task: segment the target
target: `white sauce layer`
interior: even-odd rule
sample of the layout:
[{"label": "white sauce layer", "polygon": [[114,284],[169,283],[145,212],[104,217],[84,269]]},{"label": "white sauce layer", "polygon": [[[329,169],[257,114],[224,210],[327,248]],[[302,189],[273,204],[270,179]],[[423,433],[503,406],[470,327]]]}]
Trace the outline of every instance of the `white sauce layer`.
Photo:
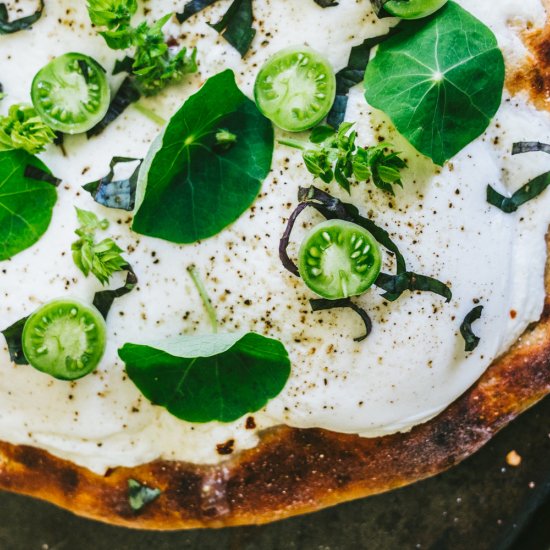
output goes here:
[{"label": "white sauce layer", "polygon": [[[485,203],[486,184],[491,184],[502,192],[511,192],[550,167],[550,158],[540,153],[510,157],[511,144],[521,140],[550,141],[550,118],[519,98],[506,98],[490,129],[440,171],[413,151],[378,112],[373,112],[365,103],[360,87],[352,91],[348,119],[356,122],[363,143],[373,143],[381,136],[395,143],[409,161],[403,188],[394,199],[366,183],[353,188],[352,202],[392,233],[413,270],[451,283],[454,297],[450,305],[433,295],[404,295],[397,303],[387,304],[374,288],[358,301],[372,313],[375,330],[368,340],[358,345],[351,340],[362,328],[354,314],[345,310],[312,314],[307,302],[312,296],[303,283],[283,270],[276,251],[287,217],[295,205],[297,188],[313,183],[297,152],[278,146],[272,171],[255,206],[230,228],[210,240],[191,246],[178,246],[130,232],[130,214],[98,207],[80,186],[106,174],[112,155],[143,157],[159,129],[132,107],[98,139],[67,139],[67,158],[54,147],[41,157],[63,181],[53,219],[47,234],[33,247],[0,265],[0,323],[3,329],[51,299],[71,294],[89,302],[100,286],[92,277],[85,279],[73,263],[70,252],[76,226],[74,204],[111,220],[110,231],[139,275],[139,289],[116,302],[108,320],[109,340],[105,357],[97,372],[75,383],[59,382],[26,366],[12,365],[5,347],[0,350],[0,440],[37,446],[100,473],[109,467],[137,465],[160,457],[202,463],[215,463],[222,459],[215,446],[234,438],[236,451],[256,445],[260,429],[283,423],[298,427],[318,427],[372,437],[410,428],[438,414],[467,389],[541,314],[544,294],[545,235],[550,219],[550,192],[509,216]],[[189,425],[147,402],[126,376],[116,350],[123,344],[209,330],[207,318],[185,269],[193,262],[203,275],[226,331],[253,330],[282,340],[290,353],[294,369],[284,392],[254,417],[257,429],[245,429],[245,418],[232,424]],[[368,0],[340,0],[340,6],[322,10],[311,0],[255,0],[258,33],[251,53],[244,60],[206,24],[222,14],[230,3],[224,1],[180,26],[174,20],[167,33],[198,46],[201,74],[147,102],[160,116],[169,117],[204,79],[229,66],[234,69],[242,89],[250,95],[257,70],[268,56],[282,48],[303,42],[327,55],[337,70],[345,66],[351,46],[386,31],[391,21],[375,19]],[[0,37],[0,79],[8,96],[0,105],[2,113],[13,103],[28,100],[33,75],[54,56],[73,50],[88,53],[110,70],[117,56],[90,27],[84,2],[48,1],[46,13],[31,31]],[[493,28],[509,62],[521,60],[525,52],[517,30],[546,22],[541,0],[460,0],[461,4]],[[458,327],[477,301],[486,307],[474,329],[482,341],[474,353],[465,354]],[[147,4],[153,19],[182,7],[183,1],[156,0]],[[329,191],[348,200],[333,184]],[[294,250],[300,242],[298,230]]]}]

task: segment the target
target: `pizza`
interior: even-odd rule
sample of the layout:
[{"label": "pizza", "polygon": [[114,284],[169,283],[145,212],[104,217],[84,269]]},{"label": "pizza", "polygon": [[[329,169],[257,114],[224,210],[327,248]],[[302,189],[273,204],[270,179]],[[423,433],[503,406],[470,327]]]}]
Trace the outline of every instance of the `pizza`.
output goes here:
[{"label": "pizza", "polygon": [[487,0],[339,0],[169,1],[103,0],[46,2],[0,5],[0,318],[5,342],[0,353],[0,488],[48,500],[87,517],[136,528],[172,529],[264,523],[399,487],[447,469],[478,449],[513,418],[550,392],[550,276],[547,267],[550,130],[546,11],[543,0],[492,3]]}]

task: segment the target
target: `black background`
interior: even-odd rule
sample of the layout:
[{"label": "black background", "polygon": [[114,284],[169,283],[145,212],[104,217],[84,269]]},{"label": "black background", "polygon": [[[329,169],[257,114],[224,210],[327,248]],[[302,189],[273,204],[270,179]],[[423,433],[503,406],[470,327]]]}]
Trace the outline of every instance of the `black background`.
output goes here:
[{"label": "black background", "polygon": [[[49,504],[16,495],[0,493],[0,550],[169,550],[178,549],[281,550],[286,549],[309,550],[371,549],[390,550],[420,549],[441,550],[502,550],[550,550],[550,397],[523,415],[499,434],[481,451],[458,466],[439,476],[390,493],[346,504],[316,513],[265,526],[236,528],[217,531],[198,531],[167,533],[139,532],[109,526],[78,518]],[[523,459],[517,468],[506,464],[506,454],[514,449]]]}]

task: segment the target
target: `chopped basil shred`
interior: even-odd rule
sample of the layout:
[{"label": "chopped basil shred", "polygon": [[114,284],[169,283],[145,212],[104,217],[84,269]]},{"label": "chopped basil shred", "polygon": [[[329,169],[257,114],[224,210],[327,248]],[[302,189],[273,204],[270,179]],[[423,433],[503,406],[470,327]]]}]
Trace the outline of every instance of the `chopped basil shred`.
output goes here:
[{"label": "chopped basil shred", "polygon": [[54,187],[58,187],[61,183],[61,179],[55,177],[48,171],[38,166],[30,165],[30,164],[25,167],[24,177],[27,178],[48,183]]},{"label": "chopped basil shred", "polygon": [[534,152],[542,152],[550,154],[550,144],[547,144],[539,142],[519,142],[514,144],[513,143],[512,155]]},{"label": "chopped basil shred", "polygon": [[0,35],[14,33],[28,28],[41,18],[44,8],[44,0],[39,0],[39,4],[37,10],[31,15],[16,19],[10,21],[7,7],[5,3],[0,3]]},{"label": "chopped basil shred", "polygon": [[[123,157],[113,157],[110,166],[110,170],[108,174],[99,180],[84,185],[83,188],[91,194],[95,201],[105,207],[129,211],[133,211],[135,204],[136,189],[139,171],[142,161],[139,159]],[[118,165],[132,163],[139,162],[129,177],[115,180],[115,171]]]},{"label": "chopped basil shred", "polygon": [[128,479],[128,499],[131,509],[135,512],[141,511],[144,507],[157,499],[161,495],[162,491],[158,489],[149,487],[133,479]]},{"label": "chopped basil shred", "polygon": [[141,97],[141,93],[137,88],[132,78],[127,77],[122,83],[117,92],[112,99],[108,110],[104,118],[93,128],[86,133],[89,138],[98,135],[104,131],[108,125],[118,118],[126,109],[130,105],[138,101]]},{"label": "chopped basil shred", "polygon": [[488,203],[500,209],[505,213],[509,214],[517,211],[519,207],[542,194],[550,184],[550,172],[546,172],[530,181],[522,187],[511,196],[507,197],[501,194],[489,185],[487,188],[487,199]]},{"label": "chopped basil shred", "polygon": [[365,310],[352,302],[350,298],[345,298],[343,299],[332,300],[324,299],[311,299],[310,302],[311,307],[314,312],[339,308],[349,308],[359,315],[365,326],[365,334],[359,337],[354,338],[354,341],[358,342],[362,342],[371,334],[373,326],[371,318]]},{"label": "chopped basil shred", "polygon": [[253,19],[252,0],[234,0],[227,11],[218,22],[210,25],[213,28],[219,33],[243,56],[247,53],[256,34],[256,30],[252,27]]},{"label": "chopped basil shred", "polygon": [[431,292],[443,297],[449,303],[452,298],[452,293],[449,287],[437,279],[411,272],[403,272],[396,275],[380,274],[375,284],[377,286],[386,292],[382,297],[390,301],[396,301],[406,291],[412,291]]},{"label": "chopped basil shred", "polygon": [[105,290],[97,292],[94,296],[93,304],[105,319],[106,319],[115,300],[129,294],[136,286],[138,282],[137,276],[130,264],[126,264],[121,267],[120,271],[126,271],[127,273],[125,281],[122,287],[112,290]]},{"label": "chopped basil shred", "polygon": [[474,351],[480,342],[480,338],[474,334],[472,328],[472,324],[481,317],[484,306],[478,305],[471,310],[466,316],[460,327],[460,332],[465,342],[465,351],[470,352]]},{"label": "chopped basil shred", "polygon": [[[219,21],[209,25],[219,33],[243,56],[248,52],[253,39],[256,35],[256,31],[253,27],[253,15],[252,0],[233,0],[228,9]],[[178,21],[182,23],[199,12],[215,3],[218,0],[191,0],[185,4],[183,12],[177,14]]]},{"label": "chopped basil shred", "polygon": [[5,337],[11,361],[18,365],[24,365],[28,364],[23,351],[22,336],[24,327],[28,317],[25,317],[4,330],[0,331]]},{"label": "chopped basil shred", "polygon": [[337,129],[344,120],[347,108],[349,91],[356,85],[360,84],[364,79],[366,68],[369,62],[372,49],[401,30],[399,25],[390,30],[387,34],[367,39],[361,44],[352,48],[348,61],[347,66],[336,74],[337,88],[336,98],[333,106],[327,118],[327,124]]}]

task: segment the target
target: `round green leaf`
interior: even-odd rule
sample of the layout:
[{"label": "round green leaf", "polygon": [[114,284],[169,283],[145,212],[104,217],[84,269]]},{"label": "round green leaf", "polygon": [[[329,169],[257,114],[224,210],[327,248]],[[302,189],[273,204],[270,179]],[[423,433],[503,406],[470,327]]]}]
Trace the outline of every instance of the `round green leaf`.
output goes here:
[{"label": "round green leaf", "polygon": [[419,151],[430,158],[438,165],[442,165],[485,131],[501,103],[505,72],[504,60],[494,35],[488,27],[454,2],[450,2],[431,18],[401,23],[402,31],[380,45],[378,52],[367,68],[365,80],[366,98],[370,105],[385,112],[391,119],[400,133]]},{"label": "round green leaf", "polygon": [[[137,232],[177,243],[191,243],[213,236],[238,219],[252,205],[271,166],[274,138],[272,125],[237,87],[233,71],[227,70],[208,80],[196,94],[190,97],[169,122],[164,132],[152,146],[140,172],[137,194],[137,208],[132,228]],[[216,135],[222,129],[236,136],[235,142],[227,148],[216,142]]]},{"label": "round green leaf", "polygon": [[154,404],[164,407],[174,416],[190,422],[203,423],[212,421],[231,422],[249,413],[256,412],[282,391],[290,374],[290,361],[286,350],[281,342],[252,333],[180,337],[160,344],[149,345],[125,344],[119,351],[120,358],[125,362],[127,374],[143,394]]},{"label": "round green leaf", "polygon": [[34,179],[25,175],[26,171],[29,166],[49,174],[47,167],[35,157],[22,150],[0,151],[0,261],[8,259],[36,243],[46,231],[50,223],[53,209],[57,199],[57,191],[51,183]]}]

